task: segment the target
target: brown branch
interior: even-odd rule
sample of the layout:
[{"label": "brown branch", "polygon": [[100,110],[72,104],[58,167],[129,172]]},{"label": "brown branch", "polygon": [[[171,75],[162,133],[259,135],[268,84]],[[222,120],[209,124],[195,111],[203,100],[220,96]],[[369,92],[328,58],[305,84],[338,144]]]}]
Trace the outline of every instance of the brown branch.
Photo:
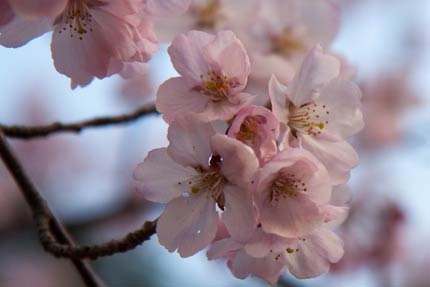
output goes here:
[{"label": "brown branch", "polygon": [[7,137],[14,138],[27,139],[46,136],[60,132],[72,132],[79,133],[84,129],[90,127],[98,127],[116,124],[124,124],[138,119],[146,115],[158,113],[157,112],[154,105],[146,105],[129,114],[109,117],[101,117],[89,120],[73,123],[68,123],[68,124],[57,122],[44,126],[22,126],[16,125],[14,126],[0,125],[0,128]]},{"label": "brown branch", "polygon": [[156,221],[145,223],[142,228],[134,232],[130,233],[121,240],[114,240],[101,245],[87,246],[76,246],[73,240],[64,227],[57,219],[49,208],[47,204],[29,178],[6,140],[4,135],[0,129],[0,155],[4,163],[18,185],[24,197],[31,210],[38,229],[39,238],[45,250],[59,257],[66,257],[71,259],[87,286],[105,286],[92,269],[88,262],[81,259],[86,258],[94,259],[100,256],[107,256],[119,252],[124,252],[135,247],[144,241],[149,239],[151,235],[155,233]]}]

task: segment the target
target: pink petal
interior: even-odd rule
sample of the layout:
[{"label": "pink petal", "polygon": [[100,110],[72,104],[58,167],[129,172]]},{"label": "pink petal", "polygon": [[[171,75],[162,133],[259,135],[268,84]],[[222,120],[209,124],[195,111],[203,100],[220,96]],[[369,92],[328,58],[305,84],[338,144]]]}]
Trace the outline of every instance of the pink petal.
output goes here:
[{"label": "pink petal", "polygon": [[5,25],[0,27],[0,44],[6,47],[10,47],[14,48],[22,46],[27,43],[31,40],[47,32],[52,29],[52,20],[44,18],[45,19],[31,20],[25,20],[17,16],[15,16],[12,21]]},{"label": "pink petal", "polygon": [[175,16],[184,13],[188,8],[191,2],[191,0],[146,0],[146,2],[145,11],[150,14],[157,16]]},{"label": "pink petal", "polygon": [[260,258],[264,257],[268,255],[272,252],[278,251],[283,252],[287,243],[292,240],[273,234],[266,233],[260,228],[258,228],[254,235],[252,239],[247,242],[245,246],[245,249],[248,254],[253,257]]},{"label": "pink petal", "polygon": [[317,137],[301,134],[300,137],[303,148],[309,151],[319,159],[325,166],[331,178],[332,185],[342,184],[348,181],[350,172],[350,170],[358,164],[359,158],[352,146],[346,141],[335,142]]},{"label": "pink petal", "polygon": [[194,91],[191,91],[189,87],[183,78],[179,77],[175,78],[172,78],[164,82],[159,88],[157,94],[156,107],[159,112],[163,113],[163,118],[168,124],[179,114],[189,111],[200,113],[205,109],[209,102],[209,100],[206,96]]},{"label": "pink petal", "polygon": [[248,77],[250,73],[250,61],[244,46],[232,31],[222,31],[217,33],[215,40],[208,44],[203,50],[210,61],[213,67],[217,67],[218,72],[220,72],[229,79],[233,79],[237,82],[237,86],[233,89],[232,93],[236,93],[242,91],[246,85]]},{"label": "pink petal", "polygon": [[67,4],[67,0],[9,0],[11,6],[17,15],[18,15],[24,19],[28,20],[32,20],[39,19],[44,17],[48,17],[54,19],[60,15],[65,8]]},{"label": "pink petal", "polygon": [[214,238],[216,233],[218,221],[218,214],[215,209],[215,205],[213,199],[205,193],[192,194],[188,197],[180,197],[175,199],[168,203],[165,210],[158,220],[157,227],[157,233],[160,243],[171,252],[177,249],[181,257],[188,257],[193,255],[204,248],[209,245]]},{"label": "pink petal", "polygon": [[261,278],[270,284],[275,285],[279,279],[284,270],[284,265],[280,260],[276,260],[274,255],[269,255],[263,258],[255,258],[250,256],[243,250],[238,253],[236,257],[229,263],[229,267],[234,275],[238,278],[243,279],[250,275],[259,277]]},{"label": "pink petal", "polygon": [[299,70],[295,75],[293,80],[289,86],[288,94],[288,98],[293,102],[296,107],[300,107],[301,105],[310,101],[313,95],[313,91],[319,88],[339,75],[340,69],[340,61],[335,57],[329,54],[325,54],[320,46],[317,46],[308,52]]},{"label": "pink petal", "polygon": [[232,258],[236,254],[238,250],[242,248],[242,244],[236,241],[229,237],[224,239],[219,240],[212,243],[207,253],[208,260],[212,260],[220,258]]},{"label": "pink petal", "polygon": [[274,205],[270,202],[264,202],[260,211],[261,213],[261,219],[262,229],[266,232],[275,234],[286,237],[294,237],[309,233],[322,224],[323,220],[323,216],[316,204],[307,197],[309,196],[299,193],[295,197],[287,196],[286,198],[280,197],[278,202]]},{"label": "pink petal", "polygon": [[291,273],[298,278],[302,279],[307,278],[312,278],[328,272],[330,267],[330,262],[333,263],[339,261],[343,255],[343,242],[332,232],[330,230],[321,228],[317,231],[304,237],[305,241],[299,240],[297,246],[300,251],[287,254],[284,256],[288,268]]},{"label": "pink petal", "polygon": [[320,95],[316,101],[320,106],[325,105],[330,114],[322,113],[320,116],[321,121],[329,123],[324,126],[324,130],[328,133],[341,136],[340,138],[345,139],[359,132],[364,127],[363,116],[360,107],[361,92],[356,84],[347,80],[335,79],[321,89]]},{"label": "pink petal", "polygon": [[187,181],[198,174],[193,168],[185,168],[175,162],[168,156],[166,148],[160,148],[151,151],[142,163],[138,165],[134,172],[134,179],[138,181],[138,191],[141,192],[145,199],[155,202],[166,203],[179,196],[184,192],[190,191],[188,189]]},{"label": "pink petal", "polygon": [[[229,120],[242,108],[247,105],[252,101],[254,97],[248,94],[244,93],[234,95],[227,100],[225,100],[218,102],[209,101],[205,110],[201,114],[209,120],[219,120],[217,119],[225,120]],[[234,103],[231,102],[232,98],[234,98]]]},{"label": "pink petal", "polygon": [[272,111],[280,122],[284,123],[288,123],[289,110],[288,109],[289,101],[287,97],[287,87],[281,84],[277,79],[275,75],[272,75],[271,80],[270,78],[268,89],[272,107]]},{"label": "pink petal", "polygon": [[[277,154],[278,150],[276,142],[279,135],[279,122],[273,113],[269,110],[263,107],[250,105],[243,108],[237,113],[228,131],[228,136],[240,140],[252,148],[260,162],[260,166]],[[250,131],[255,133],[250,140],[241,140],[238,136],[242,127],[248,119],[253,119],[256,123],[255,131]]]},{"label": "pink petal", "polygon": [[221,171],[227,178],[229,182],[245,189],[249,187],[253,180],[258,168],[258,161],[252,149],[239,141],[220,134],[216,134],[211,139],[211,143],[213,151],[221,156],[222,162]]},{"label": "pink petal", "polygon": [[190,31],[175,38],[168,50],[173,65],[178,72],[190,86],[201,84],[201,75],[205,75],[212,70],[203,52],[203,48],[215,39],[215,36],[204,32],[196,31]]},{"label": "pink petal", "polygon": [[256,209],[253,203],[251,192],[241,187],[234,186],[229,184],[224,187],[225,205],[225,209],[222,214],[222,218],[229,232],[234,239],[238,241],[244,241],[249,239],[253,233],[257,224],[257,218]]},{"label": "pink petal", "polygon": [[210,140],[215,133],[210,123],[203,121],[198,115],[191,113],[189,113],[182,116],[178,116],[171,124],[168,130],[168,135],[169,145],[167,150],[171,158],[181,165],[195,168],[199,167],[203,169],[208,168],[208,163],[212,152]]}]

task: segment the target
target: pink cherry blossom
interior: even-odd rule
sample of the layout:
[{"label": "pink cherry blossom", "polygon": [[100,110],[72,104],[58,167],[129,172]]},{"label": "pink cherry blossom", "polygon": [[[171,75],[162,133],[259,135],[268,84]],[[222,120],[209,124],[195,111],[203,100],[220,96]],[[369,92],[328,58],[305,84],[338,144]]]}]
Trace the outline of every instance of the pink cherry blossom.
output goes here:
[{"label": "pink cherry blossom", "polygon": [[277,144],[277,139],[279,135],[279,122],[270,110],[260,106],[254,106],[250,105],[243,108],[237,113],[233,122],[228,131],[228,136],[235,138],[251,147],[254,151],[261,165],[263,164],[275,156],[278,151]]},{"label": "pink cherry blossom", "polygon": [[146,0],[43,0],[36,1],[24,0],[10,0],[0,4],[6,7],[0,14],[0,44],[9,47],[19,47],[50,30],[54,31],[51,45],[52,55],[56,69],[61,73],[71,78],[73,88],[87,85],[96,77],[101,79],[121,72],[128,63],[139,62],[147,62],[153,53],[158,51],[156,34],[153,30],[152,17],[160,14],[165,15],[184,12],[189,4],[189,0],[162,0],[158,1]]},{"label": "pink cherry blossom", "polygon": [[166,122],[170,123],[177,115],[190,111],[201,114],[209,120],[223,119],[228,120],[241,108],[247,104],[253,97],[242,92],[246,85],[250,69],[249,59],[245,49],[232,31],[224,31],[214,35],[197,31],[191,31],[177,36],[168,50],[173,64],[175,68],[182,77],[170,78],[160,86],[157,95],[157,109],[162,113]]},{"label": "pink cherry blossom", "polygon": [[254,78],[268,80],[273,72],[282,82],[287,82],[291,79],[309,48],[319,43],[327,48],[337,34],[339,18],[339,12],[337,6],[330,1],[326,0],[260,0],[257,5],[254,5],[254,11],[248,18],[249,24],[245,26],[245,31],[240,34],[243,38],[244,43],[249,50],[251,61],[254,68],[251,76]]},{"label": "pink cherry blossom", "polygon": [[328,272],[331,264],[339,261],[343,255],[343,242],[338,236],[327,228],[321,227],[306,235],[288,238],[273,234],[266,233],[260,227],[256,230],[252,238],[247,242],[242,244],[229,237],[224,238],[214,242],[208,251],[207,255],[210,260],[221,258],[227,259],[227,265],[236,277],[243,279],[250,275],[256,276],[262,278],[270,284],[275,285],[281,274],[287,270],[296,277],[301,279],[306,278],[313,278]]},{"label": "pink cherry blossom", "polygon": [[163,18],[157,19],[155,28],[159,36],[161,41],[170,42],[173,40],[176,35],[192,30],[196,30],[208,32],[215,32],[223,30],[229,30],[238,31],[239,27],[248,21],[248,16],[253,8],[257,0],[237,0],[233,1],[229,0],[192,0],[189,8],[186,12],[175,19]]},{"label": "pink cherry blossom", "polygon": [[306,151],[301,149],[286,148],[278,154],[259,171],[256,188],[256,203],[259,209],[262,228],[265,232],[272,233],[286,237],[292,237],[308,233],[323,224],[324,215],[319,206],[325,204],[330,200],[331,192],[331,185],[327,171],[322,165],[313,155]]},{"label": "pink cherry blossom", "polygon": [[218,222],[218,214],[215,206],[222,210],[222,219],[231,235],[239,241],[245,240],[251,235],[256,224],[256,213],[251,194],[251,186],[258,167],[257,158],[251,149],[239,141],[220,134],[216,134],[210,123],[203,122],[201,118],[194,114],[187,114],[175,119],[171,124],[168,131],[169,147],[157,149],[150,152],[144,162],[139,165],[135,172],[135,177],[139,182],[139,190],[148,201],[167,203],[166,209],[158,220],[157,231],[160,243],[172,252],[177,248],[180,255],[184,257],[190,256],[207,246],[214,239]]},{"label": "pink cherry blossom", "polygon": [[288,131],[284,140],[284,145],[299,146],[310,151],[324,164],[329,172],[333,185],[343,184],[348,180],[350,170],[358,164],[358,156],[353,148],[346,142],[347,138],[361,130],[363,126],[362,114],[360,108],[361,93],[357,85],[347,79],[340,77],[340,63],[334,56],[323,53],[321,47],[317,46],[308,53],[301,67],[294,77],[293,81],[287,87],[278,82],[274,75],[270,81],[269,90],[273,111],[281,123],[287,127]]}]

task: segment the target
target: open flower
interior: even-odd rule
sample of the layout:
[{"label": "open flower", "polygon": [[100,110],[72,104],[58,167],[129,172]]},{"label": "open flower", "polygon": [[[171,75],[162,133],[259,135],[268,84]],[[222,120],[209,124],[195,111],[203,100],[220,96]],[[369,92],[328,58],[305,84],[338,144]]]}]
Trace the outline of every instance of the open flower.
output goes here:
[{"label": "open flower", "polygon": [[[48,31],[53,30],[51,49],[55,67],[61,73],[66,75],[72,79],[72,87],[88,85],[96,77],[101,79],[121,72],[127,63],[138,62],[147,62],[153,53],[157,51],[157,38],[152,28],[151,16],[157,13],[165,13],[183,12],[189,3],[189,0],[163,0],[159,1],[143,0],[70,0],[66,1],[48,0],[41,1],[17,0],[8,0],[15,17],[0,27],[0,44],[9,47],[20,47],[32,39]],[[0,13],[0,21],[5,22],[2,18],[9,18],[10,9]]]},{"label": "open flower", "polygon": [[236,277],[243,279],[250,275],[256,276],[262,278],[270,284],[275,285],[281,275],[286,269],[296,277],[301,279],[316,277],[329,271],[331,263],[338,262],[342,257],[344,253],[342,240],[334,233],[327,228],[321,227],[306,235],[288,238],[273,234],[266,233],[261,228],[257,228],[252,238],[246,243],[241,243],[236,241],[230,237],[223,238],[214,242],[209,249],[207,255],[210,260],[221,258],[227,259],[229,268]]},{"label": "open flower", "polygon": [[243,40],[249,52],[253,69],[251,77],[257,79],[267,81],[273,72],[283,82],[290,81],[295,72],[309,48],[319,43],[325,47],[329,46],[331,42],[337,34],[339,18],[339,11],[335,4],[328,0],[260,0],[254,6],[252,14],[248,18],[249,24],[245,26],[246,30],[241,34],[245,35]]},{"label": "open flower", "polygon": [[278,151],[277,144],[277,139],[279,135],[279,122],[272,112],[264,107],[250,105],[252,106],[247,106],[241,109],[236,115],[233,122],[228,131],[228,136],[235,138],[246,144],[252,148],[257,156],[261,166],[276,155]]},{"label": "open flower", "polygon": [[256,202],[260,215],[260,220],[262,228],[265,232],[272,233],[285,237],[292,237],[306,234],[322,225],[324,217],[323,213],[319,206],[327,203],[330,199],[332,188],[327,171],[317,159],[308,152],[304,150],[296,148],[286,148],[278,154],[259,171],[256,188]]},{"label": "open flower", "polygon": [[250,69],[249,59],[245,49],[242,44],[231,31],[219,32],[216,36],[203,32],[191,31],[175,38],[168,50],[173,64],[181,77],[172,78],[163,83],[158,89],[156,107],[163,115],[164,120],[169,123],[178,115],[188,111],[199,113],[209,120],[221,119],[226,120],[230,119],[235,113],[253,98],[249,95],[242,92],[246,85]]},{"label": "open flower", "polygon": [[350,170],[358,164],[358,156],[346,139],[363,128],[362,114],[360,108],[361,93],[357,85],[347,79],[340,77],[340,62],[336,57],[323,53],[321,47],[317,46],[308,53],[301,67],[294,77],[293,81],[287,87],[278,82],[274,75],[270,81],[269,90],[273,112],[277,117],[288,129],[284,142],[285,146],[303,147],[311,152],[324,164],[329,172],[333,185],[343,184],[348,180]]},{"label": "open flower", "polygon": [[214,132],[210,123],[204,122],[194,114],[187,114],[176,119],[171,124],[168,131],[169,147],[151,151],[145,160],[136,168],[135,177],[139,182],[139,189],[147,200],[158,202],[167,203],[166,209],[158,220],[157,231],[160,243],[171,252],[178,249],[179,254],[183,257],[191,256],[208,245],[214,239],[218,223],[218,214],[216,210],[216,205],[222,212],[222,219],[231,235],[239,241],[247,240],[251,236],[256,224],[256,212],[252,201],[251,190],[253,179],[258,167],[258,161],[251,149],[239,141]]}]

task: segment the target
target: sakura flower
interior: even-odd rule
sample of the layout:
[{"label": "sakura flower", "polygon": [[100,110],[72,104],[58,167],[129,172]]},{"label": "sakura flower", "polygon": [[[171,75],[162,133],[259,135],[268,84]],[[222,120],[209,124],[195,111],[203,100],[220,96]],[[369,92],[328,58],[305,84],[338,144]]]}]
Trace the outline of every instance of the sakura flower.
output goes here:
[{"label": "sakura flower", "polygon": [[198,31],[191,31],[175,38],[168,50],[173,64],[181,77],[172,78],[163,83],[158,89],[156,107],[163,115],[164,120],[169,123],[178,115],[188,111],[198,113],[210,120],[222,119],[227,121],[241,108],[247,104],[253,97],[242,92],[246,85],[250,69],[249,59],[245,49],[242,44],[231,31],[224,31],[214,35]]},{"label": "sakura flower", "polygon": [[171,252],[178,249],[179,254],[183,257],[191,256],[208,245],[214,239],[219,221],[216,206],[222,211],[222,218],[230,234],[239,241],[247,240],[251,236],[256,224],[256,213],[250,190],[253,179],[258,167],[258,162],[252,150],[238,140],[232,139],[220,134],[216,134],[211,125],[194,114],[187,114],[175,119],[171,124],[168,131],[169,147],[151,151],[145,160],[137,168],[135,172],[135,179],[139,181],[139,190],[147,200],[156,202],[167,203],[166,209],[160,217],[157,226],[157,232],[160,243]]},{"label": "sakura flower", "polygon": [[281,275],[286,269],[297,278],[313,278],[328,272],[330,268],[330,264],[339,261],[343,255],[343,244],[340,238],[334,233],[326,228],[322,227],[307,235],[288,238],[279,236],[274,234],[265,233],[261,228],[256,230],[251,240],[246,243],[240,243],[229,237],[214,242],[208,251],[207,255],[210,260],[220,258],[224,258],[228,260],[228,266],[234,275],[242,280],[249,275],[257,276],[265,280],[270,284],[275,285]]},{"label": "sakura flower", "polygon": [[324,213],[320,210],[319,206],[325,204],[330,200],[331,192],[331,186],[328,174],[325,168],[313,155],[306,151],[301,149],[286,148],[277,155],[260,170],[258,175],[255,198],[257,206],[260,212],[260,220],[262,228],[265,232],[272,233],[285,237],[293,237],[309,233],[322,225],[324,218]]},{"label": "sakura flower", "polygon": [[273,111],[281,123],[286,126],[288,130],[284,139],[284,146],[289,145],[306,149],[316,156],[326,167],[329,172],[333,186],[344,183],[348,180],[350,170],[358,164],[358,156],[355,151],[345,139],[361,130],[363,126],[362,114],[360,108],[361,93],[357,85],[347,79],[340,76],[340,62],[333,56],[323,53],[321,47],[316,46],[307,55],[291,83],[287,87],[279,83],[274,75],[270,81],[269,90]]},{"label": "sakura flower", "polygon": [[261,165],[275,156],[278,151],[277,144],[276,142],[279,135],[279,122],[270,110],[260,106],[246,106],[237,113],[233,122],[228,131],[228,136],[235,138],[253,148],[254,151]]},{"label": "sakura flower", "polygon": [[240,35],[244,36],[243,40],[250,53],[251,61],[253,68],[251,77],[268,81],[272,72],[285,83],[291,79],[306,53],[311,47],[318,43],[322,44],[324,47],[328,47],[334,38],[338,30],[339,14],[338,9],[331,1],[325,0],[260,0],[257,5],[254,5],[254,11],[249,17],[249,23]]},{"label": "sakura flower", "polygon": [[[158,13],[166,14],[183,12],[189,4],[189,0],[163,0],[159,1],[147,0],[41,0],[37,1],[21,0],[9,0],[10,8],[0,12],[0,29],[0,44],[9,47],[18,47],[50,30],[54,31],[51,45],[52,55],[56,69],[72,79],[72,87],[88,85],[96,77],[101,79],[121,72],[127,63],[140,62],[147,62],[153,53],[157,51],[157,38],[153,30],[151,18]],[[14,16],[12,20],[9,19],[11,10]]]},{"label": "sakura flower", "polygon": [[208,32],[215,32],[223,30],[231,30],[236,31],[236,28],[245,23],[252,8],[257,0],[237,0],[233,1],[227,0],[192,0],[188,11],[175,19],[161,18],[156,22],[156,29],[161,41],[171,42],[176,35],[182,33],[192,30],[198,30]]}]

